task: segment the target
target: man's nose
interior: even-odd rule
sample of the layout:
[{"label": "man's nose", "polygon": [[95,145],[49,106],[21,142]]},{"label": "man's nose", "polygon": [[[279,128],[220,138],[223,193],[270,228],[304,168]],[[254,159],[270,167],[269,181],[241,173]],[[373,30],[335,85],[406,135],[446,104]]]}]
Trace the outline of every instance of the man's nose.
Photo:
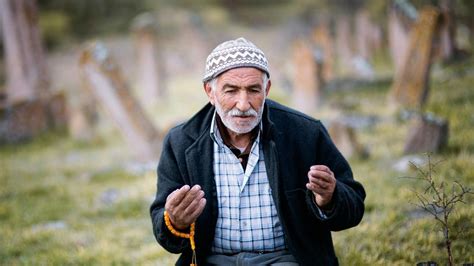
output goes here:
[{"label": "man's nose", "polygon": [[237,103],[236,105],[237,109],[243,112],[248,111],[251,107],[249,100],[248,93],[245,91],[241,91],[238,96]]}]

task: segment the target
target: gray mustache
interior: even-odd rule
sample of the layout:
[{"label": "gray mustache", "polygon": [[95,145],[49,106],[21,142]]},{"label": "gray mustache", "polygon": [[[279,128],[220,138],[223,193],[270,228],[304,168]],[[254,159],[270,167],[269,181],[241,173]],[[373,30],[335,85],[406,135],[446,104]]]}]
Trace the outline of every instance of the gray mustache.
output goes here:
[{"label": "gray mustache", "polygon": [[255,116],[255,118],[258,114],[257,111],[252,108],[246,111],[241,111],[236,108],[234,108],[228,112],[228,115],[233,116]]}]

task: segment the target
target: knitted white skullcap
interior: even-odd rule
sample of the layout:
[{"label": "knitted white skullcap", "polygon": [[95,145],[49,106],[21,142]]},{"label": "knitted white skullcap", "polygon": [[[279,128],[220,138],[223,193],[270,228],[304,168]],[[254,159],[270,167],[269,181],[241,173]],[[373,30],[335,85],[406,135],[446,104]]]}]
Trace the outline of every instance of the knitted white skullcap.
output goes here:
[{"label": "knitted white skullcap", "polygon": [[254,67],[259,69],[266,73],[269,78],[268,62],[263,52],[251,42],[242,37],[237,39],[224,42],[218,45],[210,54],[207,58],[205,72],[203,82],[205,83],[216,77],[222,73],[233,68],[246,67]]}]

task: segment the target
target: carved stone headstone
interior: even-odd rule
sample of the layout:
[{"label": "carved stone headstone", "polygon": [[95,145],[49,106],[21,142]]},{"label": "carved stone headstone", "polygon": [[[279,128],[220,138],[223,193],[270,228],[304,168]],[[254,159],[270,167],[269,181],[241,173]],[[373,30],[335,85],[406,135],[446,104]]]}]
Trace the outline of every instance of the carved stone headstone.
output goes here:
[{"label": "carved stone headstone", "polygon": [[440,4],[442,15],[442,22],[440,26],[439,39],[439,55],[444,61],[448,61],[452,59],[455,55],[457,49],[455,39],[456,41],[456,28],[455,15],[454,11],[455,1],[451,0],[441,0]]},{"label": "carved stone headstone", "polygon": [[0,105],[0,141],[5,142],[16,142],[32,138],[44,131],[53,128],[64,128],[67,122],[67,112],[65,96],[61,93],[54,95],[49,91],[49,75],[39,31],[38,20],[38,12],[36,1],[24,0],[1,0],[0,5],[0,20],[5,59],[6,88],[1,90]]},{"label": "carved stone headstone", "polygon": [[343,73],[347,73],[350,69],[350,63],[352,59],[353,55],[353,51],[354,47],[352,47],[352,41],[351,26],[350,21],[348,16],[339,16],[336,21],[336,37],[337,57],[338,67]]},{"label": "carved stone headstone", "polygon": [[339,121],[332,121],[330,125],[328,130],[332,140],[336,146],[346,159],[355,156],[361,158],[366,158],[369,156],[368,152],[359,142],[357,138],[355,130],[351,127]]},{"label": "carved stone headstone", "polygon": [[329,30],[327,23],[322,23],[313,30],[312,39],[316,47],[319,51],[319,57],[321,58],[316,58],[316,60],[321,61],[322,67],[322,79],[323,83],[332,80],[334,76],[334,42]]},{"label": "carved stone headstone", "polygon": [[157,40],[157,23],[152,15],[148,13],[144,13],[135,18],[132,26],[135,42],[135,48],[137,59],[137,82],[138,93],[141,99],[141,102],[146,106],[151,106],[158,102],[160,98],[164,97],[165,93],[165,85],[163,81],[165,77],[164,72],[164,62],[162,62]]},{"label": "carved stone headstone", "polygon": [[97,121],[97,116],[93,113],[81,107],[82,108],[73,107],[70,111],[70,116],[68,126],[70,136],[76,140],[81,141],[91,141],[95,136],[94,132],[94,128]]},{"label": "carved stone headstone", "polygon": [[38,100],[33,100],[31,101],[25,101],[16,103],[5,108],[0,108],[0,143],[15,143],[30,139],[48,129],[48,114],[44,104]]},{"label": "carved stone headstone", "polygon": [[362,57],[366,60],[370,60],[375,52],[381,48],[382,44],[382,31],[381,27],[373,23],[368,14],[366,10],[360,10],[356,13],[355,20],[355,39],[357,46],[357,51],[358,55]]},{"label": "carved stone headstone", "polygon": [[435,7],[425,7],[420,13],[419,17],[410,34],[410,40],[408,49],[403,66],[400,72],[396,74],[392,88],[391,95],[391,99],[396,103],[404,106],[408,108],[418,108],[423,105],[427,98],[429,87],[429,81],[431,61],[432,55],[433,39],[438,22],[440,13]]},{"label": "carved stone headstone", "polygon": [[404,152],[406,154],[426,152],[437,152],[447,145],[448,141],[448,134],[449,130],[448,123],[446,120],[435,117],[431,115],[425,115],[420,117],[413,120],[409,132],[406,144],[405,143]]},{"label": "carved stone headstone", "polygon": [[4,0],[0,2],[0,20],[2,28],[5,55],[6,73],[7,83],[5,92],[7,104],[10,105],[21,102],[30,101],[42,97],[47,92],[49,81],[44,53],[41,43],[38,25],[38,14],[36,1],[18,0]]},{"label": "carved stone headstone", "polygon": [[358,11],[355,16],[355,25],[356,30],[355,39],[357,46],[357,51],[360,56],[367,60],[371,58],[372,54],[371,55],[372,50],[371,49],[369,39],[370,41],[370,22],[368,18],[368,14],[363,11]]},{"label": "carved stone headstone", "polygon": [[50,121],[49,120],[49,125],[54,128],[59,129],[63,129],[67,128],[69,115],[68,104],[67,106],[66,96],[64,92],[60,92],[53,95],[48,99],[48,103],[46,107]]},{"label": "carved stone headstone", "polygon": [[310,112],[316,109],[319,103],[321,81],[318,75],[318,65],[316,62],[314,53],[309,44],[303,40],[297,40],[293,46],[293,64],[294,68],[293,81],[293,102],[297,109],[301,110],[303,112]]},{"label": "carved stone headstone", "polygon": [[69,113],[70,117],[68,124],[69,135],[76,140],[87,142],[92,140],[96,135],[96,127],[99,121],[99,116],[98,103],[92,92],[93,89],[88,81],[82,78],[81,83],[81,87],[84,89],[80,91],[71,91],[69,99]]},{"label": "carved stone headstone", "polygon": [[411,28],[411,24],[409,19],[403,18],[401,14],[392,8],[389,12],[388,23],[388,37],[390,50],[390,54],[394,65],[394,71],[396,75],[401,72],[403,62],[405,61],[407,50],[408,52],[409,38],[409,33]]},{"label": "carved stone headstone", "polygon": [[93,43],[84,50],[81,56],[80,61],[81,70],[85,79],[90,85],[91,93],[96,99],[106,110],[117,126],[131,150],[134,150],[139,159],[146,160],[156,160],[159,149],[159,135],[153,124],[146,116],[144,111],[136,99],[134,98],[117,65],[104,45],[100,43]]}]

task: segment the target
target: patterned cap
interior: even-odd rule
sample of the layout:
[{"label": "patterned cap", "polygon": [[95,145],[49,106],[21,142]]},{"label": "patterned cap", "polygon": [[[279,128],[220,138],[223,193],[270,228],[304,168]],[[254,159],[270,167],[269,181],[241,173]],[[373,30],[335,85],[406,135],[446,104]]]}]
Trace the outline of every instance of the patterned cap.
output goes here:
[{"label": "patterned cap", "polygon": [[263,52],[251,42],[242,37],[235,40],[229,40],[218,45],[207,58],[206,63],[205,74],[203,80],[204,84],[227,70],[240,67],[254,67],[264,71],[269,78],[268,62]]}]

